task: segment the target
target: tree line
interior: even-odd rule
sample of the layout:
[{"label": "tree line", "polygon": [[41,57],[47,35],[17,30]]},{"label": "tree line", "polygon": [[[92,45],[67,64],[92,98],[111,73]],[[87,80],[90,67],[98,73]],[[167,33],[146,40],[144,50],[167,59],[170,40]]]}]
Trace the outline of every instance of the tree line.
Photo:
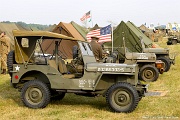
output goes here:
[{"label": "tree line", "polygon": [[28,24],[24,22],[18,21],[20,22],[15,22],[5,21],[1,22],[4,23],[14,23],[19,25],[25,28],[34,28],[40,30],[45,30],[45,29],[50,27],[51,26],[53,25],[48,25],[36,24],[32,23]]}]

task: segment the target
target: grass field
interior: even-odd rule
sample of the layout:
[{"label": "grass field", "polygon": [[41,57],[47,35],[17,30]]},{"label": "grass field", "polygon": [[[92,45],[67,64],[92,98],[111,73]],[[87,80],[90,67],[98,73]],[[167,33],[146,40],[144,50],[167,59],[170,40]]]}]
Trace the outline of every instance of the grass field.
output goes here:
[{"label": "grass field", "polygon": [[[31,109],[24,106],[21,101],[20,97],[20,93],[15,89],[10,86],[10,79],[9,75],[0,75],[0,119],[3,120],[15,119],[18,120],[50,120],[48,119],[55,120],[96,120],[116,120],[123,119],[136,120],[145,119],[143,120],[150,119],[175,119],[180,120],[180,80],[179,76],[180,72],[180,56],[176,56],[176,64],[171,67],[170,71],[161,75],[157,81],[149,84],[149,91],[165,91],[167,92],[165,96],[149,96],[142,98],[137,107],[132,113],[125,114],[123,113],[115,113],[111,112],[106,103],[105,98],[101,97],[96,97],[94,98],[78,96],[73,94],[66,94],[65,98],[61,101],[51,101],[47,107],[43,109]],[[180,45],[176,45],[166,46],[165,41],[157,43],[162,47],[169,48],[171,53],[180,51]]]}]

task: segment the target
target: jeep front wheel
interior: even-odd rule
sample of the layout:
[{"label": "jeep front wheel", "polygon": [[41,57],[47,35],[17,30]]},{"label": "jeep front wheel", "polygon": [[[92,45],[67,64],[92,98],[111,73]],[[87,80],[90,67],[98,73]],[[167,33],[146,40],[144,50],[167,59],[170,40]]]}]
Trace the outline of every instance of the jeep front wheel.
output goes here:
[{"label": "jeep front wheel", "polygon": [[21,91],[21,97],[22,101],[25,105],[26,106],[32,108],[43,108],[47,106],[50,101],[50,91],[46,84],[40,81],[36,80],[31,80],[33,81],[30,81],[24,84],[24,85]]},{"label": "jeep front wheel", "polygon": [[137,107],[139,100],[139,96],[137,91],[133,86],[128,83],[125,83],[121,82],[123,83],[118,83],[111,86],[107,91],[106,95],[106,99],[107,103],[112,111],[117,112],[122,112],[127,113],[131,112]]},{"label": "jeep front wheel", "polygon": [[139,79],[143,80],[147,82],[153,82],[157,80],[159,76],[159,73],[157,68],[151,65],[145,65],[141,67],[139,73]]}]

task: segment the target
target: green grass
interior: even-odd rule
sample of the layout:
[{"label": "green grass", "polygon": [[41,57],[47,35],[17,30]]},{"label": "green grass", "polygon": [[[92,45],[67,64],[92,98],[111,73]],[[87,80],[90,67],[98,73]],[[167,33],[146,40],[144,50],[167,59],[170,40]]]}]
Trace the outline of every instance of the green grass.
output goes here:
[{"label": "green grass", "polygon": [[[0,75],[0,119],[5,120],[12,119],[25,120],[23,119],[30,120],[75,120],[112,120],[127,119],[131,120],[150,119],[180,119],[180,81],[179,77],[180,71],[180,58],[178,55],[176,58],[176,64],[172,66],[169,72],[162,74],[156,82],[150,83],[149,87],[149,91],[167,91],[167,94],[164,96],[150,96],[142,98],[137,107],[132,113],[124,114],[126,113],[115,113],[111,112],[107,105],[104,97],[96,97],[94,98],[79,96],[72,94],[66,94],[65,98],[61,101],[51,101],[47,107],[43,109],[32,109],[25,107],[21,101],[20,96],[20,92],[10,86],[10,79],[9,75]],[[171,52],[176,52],[180,51],[180,45],[176,45],[168,46],[163,42],[159,42],[158,44],[163,47],[168,47]]]}]

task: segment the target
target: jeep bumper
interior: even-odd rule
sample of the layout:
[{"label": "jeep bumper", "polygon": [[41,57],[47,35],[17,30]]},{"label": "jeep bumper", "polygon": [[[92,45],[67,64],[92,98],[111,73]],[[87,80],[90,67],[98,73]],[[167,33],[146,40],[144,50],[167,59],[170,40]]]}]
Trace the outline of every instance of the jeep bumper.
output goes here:
[{"label": "jeep bumper", "polygon": [[165,66],[164,62],[160,61],[162,60],[158,60],[155,62],[155,66],[158,70],[160,74],[163,74],[164,70],[164,66]]}]

